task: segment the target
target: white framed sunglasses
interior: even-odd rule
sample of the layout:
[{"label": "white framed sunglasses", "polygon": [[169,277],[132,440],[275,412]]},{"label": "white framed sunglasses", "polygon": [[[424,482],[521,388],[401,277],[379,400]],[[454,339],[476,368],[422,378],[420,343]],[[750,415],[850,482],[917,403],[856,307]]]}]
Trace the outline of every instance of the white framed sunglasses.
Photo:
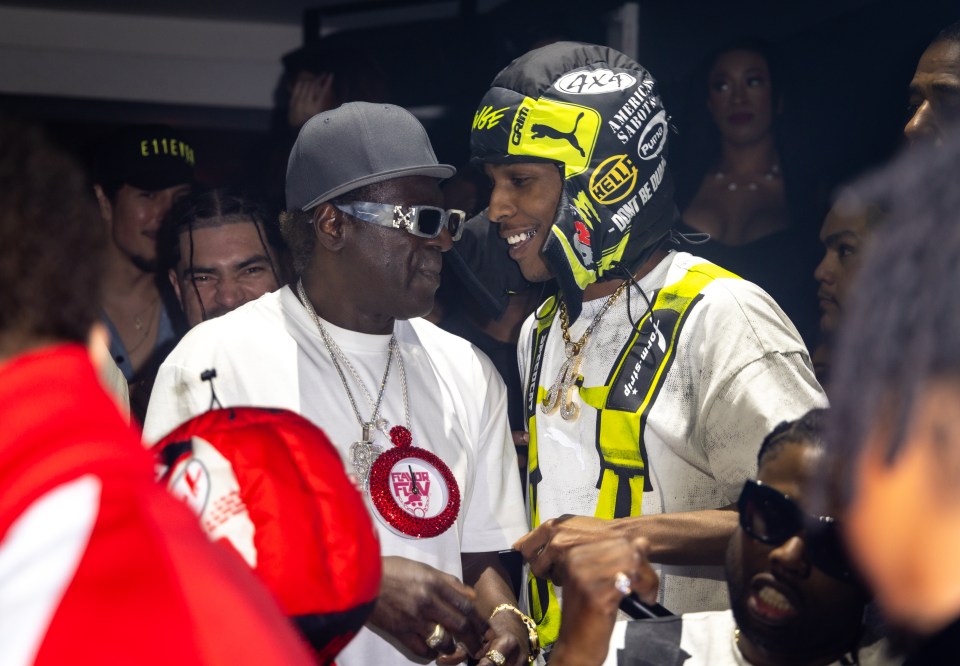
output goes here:
[{"label": "white framed sunglasses", "polygon": [[439,207],[414,205],[408,206],[370,202],[357,201],[345,203],[332,203],[338,210],[364,221],[384,227],[402,229],[413,235],[426,238],[436,238],[445,226],[453,239],[456,242],[461,237],[466,221],[466,212],[455,209],[445,210]]}]

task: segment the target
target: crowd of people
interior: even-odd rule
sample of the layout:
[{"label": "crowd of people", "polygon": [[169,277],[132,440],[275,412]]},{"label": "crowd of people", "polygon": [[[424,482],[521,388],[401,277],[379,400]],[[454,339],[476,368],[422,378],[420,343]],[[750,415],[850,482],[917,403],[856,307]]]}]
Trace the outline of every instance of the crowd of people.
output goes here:
[{"label": "crowd of people", "polygon": [[[380,100],[383,89],[291,57],[289,125],[296,138],[285,157],[281,214],[243,192],[195,183],[195,149],[173,127],[136,125],[103,140],[89,174],[30,123],[0,120],[0,460],[0,664],[87,662],[232,664],[265,663],[552,665],[672,664],[960,664],[960,545],[955,478],[960,458],[959,312],[951,285],[960,268],[956,175],[960,166],[960,22],[938,33],[916,65],[902,155],[869,177],[843,186],[822,223],[819,265],[802,239],[775,128],[783,101],[777,57],[759,40],[740,40],[714,53],[706,64],[706,100],[717,140],[685,202],[672,169],[673,128],[654,73],[609,46],[561,41],[533,49],[503,68],[478,102],[470,133],[471,166],[463,172],[439,161],[424,126],[410,111]],[[448,316],[438,290],[451,277],[461,290],[456,316]]]}]

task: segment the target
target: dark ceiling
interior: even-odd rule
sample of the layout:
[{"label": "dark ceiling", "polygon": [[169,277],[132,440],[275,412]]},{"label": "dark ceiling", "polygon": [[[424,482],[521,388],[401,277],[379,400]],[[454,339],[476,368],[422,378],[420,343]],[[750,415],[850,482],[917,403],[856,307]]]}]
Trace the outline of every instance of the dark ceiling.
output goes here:
[{"label": "dark ceiling", "polygon": [[[906,105],[906,90],[921,51],[939,29],[960,17],[958,0],[753,0],[650,0],[640,3],[638,60],[656,76],[681,141],[698,149],[693,128],[702,122],[704,92],[691,84],[697,67],[711,50],[742,35],[759,35],[781,50],[792,76],[789,105],[793,136],[798,144],[799,170],[807,174],[818,199],[823,201],[835,185],[889,156],[898,147]],[[537,41],[555,36],[584,41],[606,41],[608,12],[623,3],[613,0],[470,0],[441,2],[428,1],[398,11],[407,22],[402,29],[384,23],[384,14],[359,13],[352,21],[354,32],[341,32],[339,37],[362,47],[380,60],[388,74],[396,103],[414,107],[442,105],[447,112],[429,128],[439,157],[457,164],[465,160],[473,108],[495,73]],[[167,0],[160,5],[146,0],[32,0],[18,4],[27,7],[301,24],[304,10],[348,4],[361,9],[370,2],[335,0]],[[113,122],[148,117],[157,110],[118,105],[85,107],[74,100],[63,106],[43,100],[23,108],[42,117],[88,122],[95,116]],[[239,126],[235,111],[199,109],[163,109],[172,123],[200,128]],[[477,13],[466,21],[455,15],[464,2]],[[232,134],[224,144],[242,146]],[[409,4],[370,0],[381,5]],[[336,26],[343,18],[324,23]]]},{"label": "dark ceiling", "polygon": [[[6,6],[18,6],[23,8],[98,12],[122,14],[246,21],[299,25],[305,10],[349,4],[359,8],[382,0],[204,0],[164,0],[160,2],[153,0],[16,0],[0,3]],[[449,13],[450,8],[456,9],[457,0],[422,0],[418,6],[404,11],[412,11],[414,16],[426,17]],[[500,2],[481,2],[479,6],[481,10]]]}]

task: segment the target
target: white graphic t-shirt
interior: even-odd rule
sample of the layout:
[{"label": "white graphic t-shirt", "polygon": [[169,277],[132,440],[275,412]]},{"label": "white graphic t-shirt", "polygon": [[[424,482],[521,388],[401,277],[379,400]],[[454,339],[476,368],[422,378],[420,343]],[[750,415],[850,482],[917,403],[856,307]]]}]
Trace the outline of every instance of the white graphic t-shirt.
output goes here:
[{"label": "white graphic t-shirt", "polygon": [[[641,510],[644,515],[722,508],[736,503],[745,480],[755,477],[757,453],[764,437],[780,422],[795,419],[813,408],[827,406],[826,398],[815,378],[805,345],[793,325],[768,294],[746,280],[720,276],[704,287],[701,300],[691,307],[682,326],[671,367],[648,413],[644,431],[649,490],[643,493]],[[593,516],[597,507],[602,464],[597,445],[597,410],[584,403],[576,389],[570,392],[580,411],[576,420],[564,420],[558,410],[546,415],[538,404],[536,412],[537,454],[542,481],[537,486],[540,522],[565,514]],[[579,371],[585,388],[604,386],[637,322],[647,312],[647,301],[633,286],[608,309],[586,343]],[[656,566],[660,577],[660,603],[676,614],[729,607],[722,566]],[[690,267],[707,262],[686,253],[672,252],[638,283],[652,302],[657,290],[683,279]],[[559,320],[550,327],[538,384],[549,390],[566,358]],[[536,313],[524,324],[517,352],[525,387],[528,383]],[[607,299],[585,302],[582,313],[569,329],[570,339],[577,342]],[[658,349],[665,346],[658,338],[654,343]]]},{"label": "white graphic t-shirt", "polygon": [[[509,548],[526,531],[516,458],[507,420],[505,386],[490,361],[471,345],[422,319],[396,322],[394,330],[405,369],[412,445],[436,454],[454,475],[462,500],[457,520],[445,533],[433,538],[414,539],[397,535],[373,510],[383,556],[401,556],[421,562],[462,578],[461,553],[498,551]],[[144,439],[154,443],[174,427],[211,407],[211,387],[199,377],[207,369],[217,370],[213,384],[220,402],[224,407],[245,405],[284,408],[300,413],[322,428],[340,452],[349,472],[349,445],[361,439],[362,432],[336,369],[312,319],[288,286],[192,329],[162,365],[157,376],[144,425]],[[389,335],[367,335],[323,324],[350,361],[375,401],[389,354]],[[337,659],[342,666],[419,663],[405,659],[389,641],[365,627]],[[394,362],[386,384],[380,413],[390,425],[405,425],[404,401],[399,370]],[[343,371],[360,413],[366,421],[373,410],[349,369]],[[393,447],[386,432],[374,431],[374,443],[385,450]],[[418,467],[413,471],[418,480],[424,471]],[[431,486],[430,502],[439,489]],[[396,498],[410,495],[399,489]]]}]

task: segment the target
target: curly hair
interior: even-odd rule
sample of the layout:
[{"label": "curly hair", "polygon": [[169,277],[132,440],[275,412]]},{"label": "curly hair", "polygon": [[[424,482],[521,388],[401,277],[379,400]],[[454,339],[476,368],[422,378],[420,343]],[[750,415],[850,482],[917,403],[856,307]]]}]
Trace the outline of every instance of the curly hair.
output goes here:
[{"label": "curly hair", "polygon": [[886,459],[891,464],[901,450],[917,398],[931,381],[960,379],[960,291],[956,287],[960,282],[960,189],[956,185],[960,167],[960,135],[955,132],[941,145],[910,149],[889,166],[859,184],[859,191],[872,203],[889,212],[887,221],[876,233],[854,285],[835,349],[831,389],[833,405],[828,436],[833,462],[849,490],[852,465],[870,435],[881,435]]},{"label": "curly hair", "polygon": [[27,339],[85,342],[91,327],[99,315],[103,258],[107,241],[106,229],[96,210],[85,175],[75,160],[53,145],[40,128],[19,120],[0,118],[0,285],[0,336],[20,336]]}]

